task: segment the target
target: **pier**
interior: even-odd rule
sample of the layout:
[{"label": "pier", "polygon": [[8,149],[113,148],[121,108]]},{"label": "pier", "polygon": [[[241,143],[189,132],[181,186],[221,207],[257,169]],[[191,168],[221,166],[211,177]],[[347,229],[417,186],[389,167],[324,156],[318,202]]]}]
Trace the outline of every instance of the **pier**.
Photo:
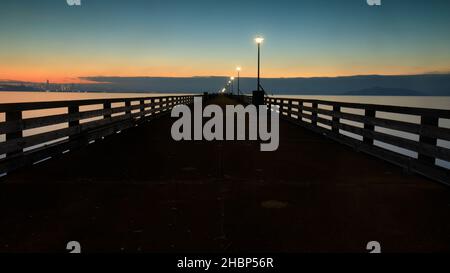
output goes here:
[{"label": "pier", "polygon": [[[450,251],[450,186],[449,170],[436,164],[436,160],[450,161],[450,150],[438,145],[438,140],[450,141],[450,128],[440,127],[440,119],[450,119],[450,110],[442,110],[271,97],[264,97],[264,104],[280,106],[280,143],[278,151],[261,153],[259,141],[174,141],[171,136],[171,127],[175,119],[170,117],[170,110],[178,104],[192,105],[195,96],[168,96],[115,99],[10,104],[0,104],[0,113],[5,113],[5,121],[0,123],[0,134],[6,135],[6,140],[0,143],[0,173],[7,173],[0,180],[0,252],[64,252],[67,242],[78,241],[86,252],[367,252],[366,243],[378,240],[385,252],[423,252]],[[205,95],[204,102],[224,106],[251,102],[251,96]],[[66,113],[30,118],[22,118],[25,111],[66,108]],[[420,119],[420,124],[380,117],[379,112],[414,116]],[[417,157],[409,157],[376,145],[378,141],[417,153]],[[26,136],[24,131],[64,123],[63,128]],[[395,136],[379,130],[380,127],[416,135],[417,141]],[[82,110],[88,105],[97,105],[97,110]],[[361,114],[351,113],[348,109],[357,109]]]}]

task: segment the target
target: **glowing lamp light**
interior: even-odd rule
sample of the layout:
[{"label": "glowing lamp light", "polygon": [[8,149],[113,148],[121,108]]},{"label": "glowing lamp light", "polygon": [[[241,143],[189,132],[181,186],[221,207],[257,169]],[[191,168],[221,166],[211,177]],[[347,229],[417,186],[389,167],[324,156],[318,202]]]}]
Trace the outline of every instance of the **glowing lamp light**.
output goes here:
[{"label": "glowing lamp light", "polygon": [[236,69],[237,71],[241,71],[243,69],[241,67],[237,67]]},{"label": "glowing lamp light", "polygon": [[263,43],[264,39],[265,38],[260,37],[256,37],[258,38],[255,38],[255,42],[258,44],[259,44]]}]

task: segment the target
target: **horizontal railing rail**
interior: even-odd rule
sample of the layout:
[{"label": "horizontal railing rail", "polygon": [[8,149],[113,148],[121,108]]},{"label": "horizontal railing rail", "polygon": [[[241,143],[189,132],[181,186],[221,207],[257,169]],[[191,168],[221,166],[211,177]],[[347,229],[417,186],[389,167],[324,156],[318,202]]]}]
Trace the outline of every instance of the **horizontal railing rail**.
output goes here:
[{"label": "horizontal railing rail", "polygon": [[450,185],[449,167],[450,163],[450,146],[443,143],[449,144],[450,138],[450,127],[442,126],[446,122],[450,125],[450,110],[392,106],[305,99],[273,97],[266,97],[265,102],[270,110],[273,105],[278,106],[281,117],[331,138],[339,142],[353,147],[358,150],[365,152],[403,167],[409,171],[418,173],[443,183]]},{"label": "horizontal railing rail", "polygon": [[[27,165],[30,165],[87,144],[107,136],[135,126],[169,112],[176,105],[193,103],[195,96],[172,96],[102,99],[65,101],[17,103],[0,104],[0,115],[4,115],[4,121],[0,121],[0,137],[3,136],[3,142],[0,138],[0,175]],[[34,111],[44,112],[27,118],[24,117],[25,113]],[[34,130],[34,134],[29,133]]]}]

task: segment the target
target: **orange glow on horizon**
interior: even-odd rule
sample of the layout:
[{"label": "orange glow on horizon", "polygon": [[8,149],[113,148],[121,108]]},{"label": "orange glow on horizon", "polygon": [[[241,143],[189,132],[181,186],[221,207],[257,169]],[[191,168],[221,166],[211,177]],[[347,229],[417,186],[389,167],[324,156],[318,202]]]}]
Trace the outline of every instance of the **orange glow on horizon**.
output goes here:
[{"label": "orange glow on horizon", "polygon": [[[182,77],[207,77],[211,76],[224,77],[229,77],[235,73],[234,69],[225,70],[221,69],[199,70],[181,67],[160,67],[142,68],[122,67],[122,69],[97,69],[89,71],[84,71],[81,69],[73,69],[73,71],[63,70],[37,69],[7,69],[0,67],[0,82],[5,80],[42,83],[48,80],[52,83],[71,83],[80,84],[97,83],[82,78],[89,77]],[[333,67],[328,67],[298,68],[294,69],[290,68],[264,68],[262,74],[262,78],[292,78],[303,77],[307,78],[314,77],[332,77],[362,75],[410,75],[428,73],[431,71],[421,67],[399,67],[382,67],[378,68],[360,67],[354,67],[345,69]],[[249,68],[241,72],[241,78],[249,77],[254,78],[256,75],[256,69]],[[443,67],[440,69],[434,71],[449,71],[448,68]]]}]

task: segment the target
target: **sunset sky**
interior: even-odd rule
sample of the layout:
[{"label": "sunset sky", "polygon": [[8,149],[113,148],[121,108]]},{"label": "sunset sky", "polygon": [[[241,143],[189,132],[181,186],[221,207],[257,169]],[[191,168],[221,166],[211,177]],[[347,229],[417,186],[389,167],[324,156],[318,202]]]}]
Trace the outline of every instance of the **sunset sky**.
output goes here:
[{"label": "sunset sky", "polygon": [[412,74],[450,71],[450,0],[383,0],[381,8],[368,6],[365,0],[324,0],[260,1],[166,0],[82,0],[82,7],[69,7],[65,0],[2,0],[0,10],[0,80],[16,80],[42,82],[48,79],[52,82],[80,82],[79,77],[100,76],[162,76],[175,77],[232,75],[237,65],[243,67],[242,76],[253,77],[256,73],[256,46],[252,39],[260,33],[266,39],[263,45],[262,77],[294,77],[337,76],[371,74]]}]

